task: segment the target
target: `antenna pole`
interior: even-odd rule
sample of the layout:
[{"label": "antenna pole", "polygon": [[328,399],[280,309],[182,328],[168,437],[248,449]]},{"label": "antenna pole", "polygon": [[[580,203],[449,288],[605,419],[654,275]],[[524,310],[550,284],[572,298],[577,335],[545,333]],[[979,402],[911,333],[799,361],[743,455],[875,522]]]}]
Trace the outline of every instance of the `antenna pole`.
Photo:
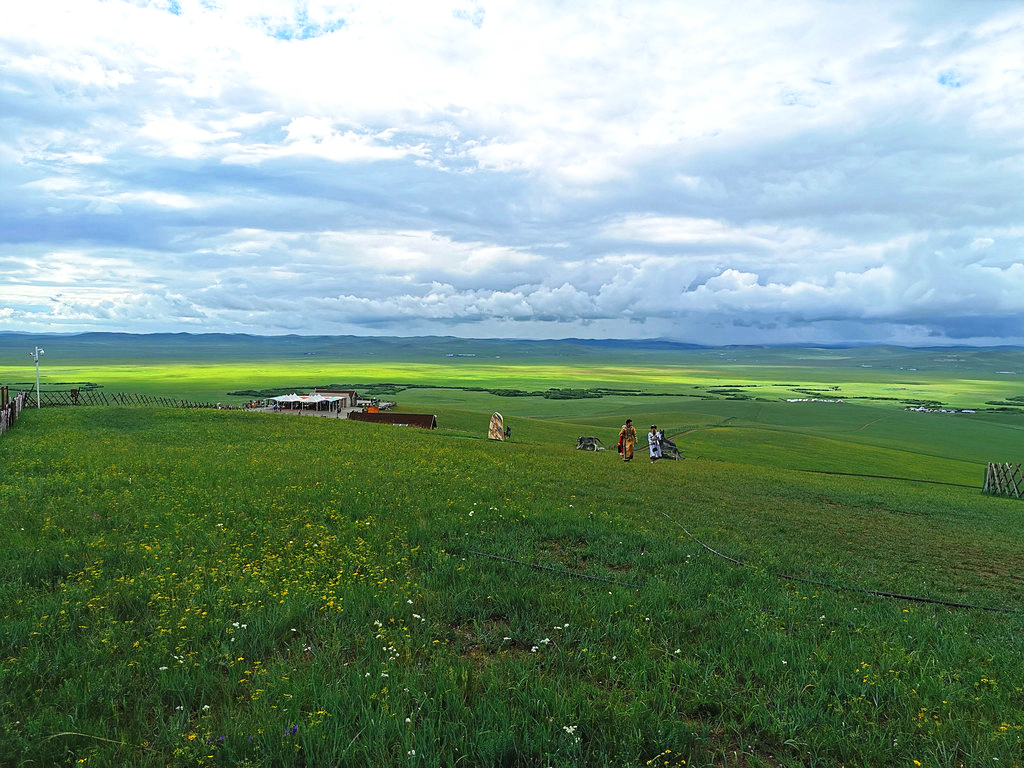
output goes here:
[{"label": "antenna pole", "polygon": [[36,383],[37,409],[41,408],[40,393],[40,384],[39,361],[40,356],[44,354],[45,351],[36,346],[30,354],[34,358],[36,373]]}]

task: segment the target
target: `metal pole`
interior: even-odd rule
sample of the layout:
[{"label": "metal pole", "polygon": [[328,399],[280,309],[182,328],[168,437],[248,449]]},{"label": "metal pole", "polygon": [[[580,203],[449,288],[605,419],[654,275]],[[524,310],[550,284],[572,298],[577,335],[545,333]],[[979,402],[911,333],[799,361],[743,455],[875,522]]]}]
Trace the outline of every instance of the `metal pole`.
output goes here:
[{"label": "metal pole", "polygon": [[35,347],[33,352],[29,353],[34,358],[36,373],[36,377],[37,409],[41,408],[40,393],[40,385],[39,362],[40,356],[44,354],[44,350],[37,347]]}]

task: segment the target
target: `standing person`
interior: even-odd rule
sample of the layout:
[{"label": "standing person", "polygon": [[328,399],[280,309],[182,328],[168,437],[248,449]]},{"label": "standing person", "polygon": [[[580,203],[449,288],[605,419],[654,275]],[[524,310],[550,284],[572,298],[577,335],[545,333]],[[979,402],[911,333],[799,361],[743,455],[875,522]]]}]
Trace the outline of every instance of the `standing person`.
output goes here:
[{"label": "standing person", "polygon": [[637,435],[631,419],[627,419],[620,431],[619,436],[619,443],[624,461],[630,461],[633,457],[634,447],[637,440]]},{"label": "standing person", "polygon": [[660,434],[657,429],[656,425],[652,425],[648,434],[648,442],[650,453],[650,459],[652,463],[661,458],[662,458],[660,443]]}]

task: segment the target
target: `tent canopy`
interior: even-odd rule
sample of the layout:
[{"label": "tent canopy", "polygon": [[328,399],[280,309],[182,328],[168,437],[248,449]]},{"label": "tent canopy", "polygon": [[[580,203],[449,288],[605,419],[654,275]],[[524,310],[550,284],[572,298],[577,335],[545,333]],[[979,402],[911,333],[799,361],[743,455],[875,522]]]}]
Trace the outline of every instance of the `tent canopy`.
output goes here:
[{"label": "tent canopy", "polygon": [[489,439],[498,440],[504,440],[503,423],[503,416],[498,412],[493,413],[489,424],[488,435]]},{"label": "tent canopy", "polygon": [[291,394],[276,396],[269,399],[279,403],[313,403],[313,404],[325,402],[332,403],[344,399],[338,396],[332,396],[326,397],[318,393],[306,396],[302,396],[292,393]]}]

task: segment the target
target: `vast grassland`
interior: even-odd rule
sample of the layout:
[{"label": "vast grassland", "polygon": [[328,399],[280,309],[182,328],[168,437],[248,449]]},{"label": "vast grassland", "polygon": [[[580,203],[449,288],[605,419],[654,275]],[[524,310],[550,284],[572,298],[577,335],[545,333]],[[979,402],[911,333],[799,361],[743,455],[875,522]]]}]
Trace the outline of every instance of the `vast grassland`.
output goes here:
[{"label": "vast grassland", "polygon": [[[437,413],[441,429],[429,432],[326,419],[240,412],[98,407],[31,410],[0,441],[0,523],[7,532],[0,553],[0,765],[737,766],[1016,765],[1024,752],[1021,576],[1024,504],[979,494],[986,460],[1022,460],[1024,418],[1017,414],[918,414],[887,401],[805,402],[697,396],[676,380],[644,379],[635,364],[623,378],[583,372],[588,386],[622,385],[676,396],[619,395],[573,400],[497,396],[486,392],[422,387],[399,392],[401,408]],[[686,460],[623,464],[614,451],[575,452],[576,435],[597,435],[610,445],[627,414],[643,428],[656,421],[677,438]],[[513,388],[584,386],[539,366],[501,375],[471,359],[483,372],[465,380],[431,369],[435,384],[479,386],[485,373]],[[834,385],[835,372],[815,367],[803,381],[789,368],[785,378],[751,372],[749,384]],[[366,380],[429,384],[410,363],[387,373],[367,363]],[[262,372],[250,363],[247,381],[301,382],[307,374],[283,365]],[[514,432],[508,444],[484,440],[487,416],[500,409]],[[882,597],[877,592],[917,596],[941,603]]]},{"label": "vast grassland", "polygon": [[247,396],[228,393],[263,389],[299,390],[328,385],[360,386],[389,382],[401,385],[441,385],[538,392],[551,388],[639,388],[646,392],[693,397],[770,400],[814,396],[899,405],[936,402],[954,408],[1002,407],[1024,413],[1024,353],[1014,349],[908,349],[884,347],[845,349],[776,347],[696,348],[654,342],[629,346],[613,343],[570,341],[524,342],[427,338],[281,337],[87,334],[80,336],[30,336],[0,332],[0,384],[29,389],[36,384],[28,352],[36,345],[46,348],[40,381],[44,390],[96,385],[108,392],[136,392],[214,402],[243,402]]}]

